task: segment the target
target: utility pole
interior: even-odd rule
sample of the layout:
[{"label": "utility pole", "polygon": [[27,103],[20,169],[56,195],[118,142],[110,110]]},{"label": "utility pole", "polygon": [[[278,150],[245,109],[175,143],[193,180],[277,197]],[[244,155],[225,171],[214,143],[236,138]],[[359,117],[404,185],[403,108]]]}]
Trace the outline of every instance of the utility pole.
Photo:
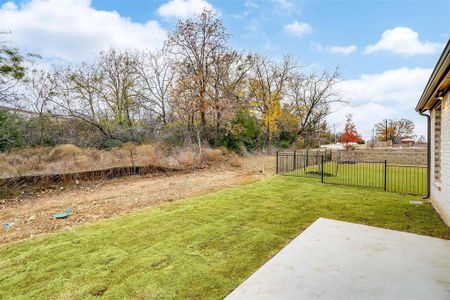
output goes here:
[{"label": "utility pole", "polygon": [[320,143],[321,145],[320,138],[320,123],[319,121],[318,128],[318,144],[320,150]]},{"label": "utility pole", "polygon": [[374,148],[375,142],[375,136],[374,131],[375,133],[375,128],[373,128],[372,131],[372,148]]},{"label": "utility pole", "polygon": [[336,124],[335,123],[333,124],[334,130],[334,144],[337,144],[336,129]]},{"label": "utility pole", "polygon": [[388,124],[387,126],[388,121],[389,120],[385,119],[385,140],[387,143],[388,139]]}]

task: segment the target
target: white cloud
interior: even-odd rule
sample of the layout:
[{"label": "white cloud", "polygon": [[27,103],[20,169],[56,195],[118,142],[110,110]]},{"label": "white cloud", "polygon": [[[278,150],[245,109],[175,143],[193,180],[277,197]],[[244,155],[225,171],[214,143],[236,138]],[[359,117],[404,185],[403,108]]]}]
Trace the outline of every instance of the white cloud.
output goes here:
[{"label": "white cloud", "polygon": [[416,134],[420,135],[424,133],[424,119],[413,110],[431,73],[432,69],[410,68],[404,68],[389,70],[382,73],[374,74],[363,74],[357,79],[344,80],[337,85],[337,89],[341,91],[345,98],[351,101],[355,105],[351,107],[346,106],[329,116],[328,120],[331,124],[336,123],[338,128],[342,129],[346,113],[352,113],[357,128],[362,135],[368,139],[371,135],[374,124],[385,118],[408,118],[412,120],[416,123]]},{"label": "white cloud", "polygon": [[294,5],[292,0],[272,0],[272,2],[276,3],[280,8],[285,9],[291,9]]},{"label": "white cloud", "polygon": [[231,14],[230,16],[233,18],[238,19],[242,19],[247,17],[252,13],[248,10],[245,11],[239,14]]},{"label": "white cloud", "polygon": [[260,24],[258,19],[256,18],[252,18],[250,22],[246,27],[250,32],[254,32],[254,33],[259,31],[260,27]]},{"label": "white cloud", "polygon": [[312,48],[319,52],[326,52],[336,54],[349,55],[354,52],[358,49],[357,46],[353,45],[345,46],[323,46],[319,43],[312,42],[311,45]]},{"label": "white cloud", "polygon": [[312,27],[307,23],[295,21],[294,21],[290,23],[286,25],[285,24],[284,30],[288,33],[301,37],[306,34],[310,33],[312,31]]},{"label": "white cloud", "polygon": [[420,41],[418,33],[407,27],[395,27],[395,28],[384,31],[380,40],[376,44],[372,44],[367,46],[365,52],[369,54],[379,51],[390,51],[394,53],[408,56],[416,54],[428,54],[433,53],[441,48],[442,44],[425,41]]},{"label": "white cloud", "polygon": [[213,10],[213,6],[205,0],[171,0],[168,2],[163,4],[159,7],[157,12],[161,16],[168,18],[187,18],[193,15],[201,13],[205,8],[209,10]]},{"label": "white cloud", "polygon": [[166,32],[157,21],[149,21],[145,23],[137,23],[121,16],[116,11],[101,11],[91,7],[91,0],[32,0],[19,6],[10,1],[0,7],[0,28],[12,32],[11,39],[17,46],[25,50],[42,55],[46,59],[56,61],[79,61],[91,57],[100,51],[110,49],[149,48],[154,49],[161,46],[166,36]]},{"label": "white cloud", "polygon": [[379,103],[368,102],[360,105],[354,106],[347,106],[343,107],[339,110],[337,112],[333,113],[327,117],[327,121],[332,127],[335,123],[337,133],[338,132],[343,131],[345,124],[345,116],[350,113],[355,124],[357,129],[358,133],[362,135],[364,139],[370,139],[372,135],[372,130],[375,124],[385,118],[396,118],[396,110],[392,107],[386,106]]},{"label": "white cloud", "polygon": [[348,55],[356,51],[357,50],[357,46],[353,45],[348,45],[350,46],[333,46],[329,47],[328,51],[331,53],[335,53],[339,54]]},{"label": "white cloud", "polygon": [[362,74],[359,79],[345,80],[338,84],[338,88],[344,92],[347,97],[354,101],[390,102],[411,105],[412,109],[417,102],[432,70],[419,68],[408,68],[404,67],[399,69],[390,70],[377,74]]},{"label": "white cloud", "polygon": [[255,2],[251,0],[246,0],[244,4],[245,6],[245,7],[249,8],[253,8],[255,9],[259,8],[259,5]]}]

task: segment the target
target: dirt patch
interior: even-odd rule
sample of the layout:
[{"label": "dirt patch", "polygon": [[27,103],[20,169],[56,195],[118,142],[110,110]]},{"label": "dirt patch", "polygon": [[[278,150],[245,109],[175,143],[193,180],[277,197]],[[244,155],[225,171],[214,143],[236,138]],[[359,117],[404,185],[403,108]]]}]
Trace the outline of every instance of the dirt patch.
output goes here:
[{"label": "dirt patch", "polygon": [[[241,159],[241,166],[237,167],[235,163],[223,162],[217,166],[190,172],[166,174],[159,174],[143,177],[126,177],[67,189],[46,191],[27,197],[19,197],[13,200],[9,199],[0,205],[0,224],[9,224],[9,228],[0,227],[0,244],[29,238],[46,233],[59,231],[80,224],[94,222],[101,219],[109,218],[150,207],[166,202],[175,201],[188,197],[199,195],[229,187],[250,183],[274,174],[275,170],[275,162],[274,157],[264,156],[250,156]],[[68,208],[72,209],[72,213],[67,219],[57,220],[51,216],[56,212],[63,212]]]}]

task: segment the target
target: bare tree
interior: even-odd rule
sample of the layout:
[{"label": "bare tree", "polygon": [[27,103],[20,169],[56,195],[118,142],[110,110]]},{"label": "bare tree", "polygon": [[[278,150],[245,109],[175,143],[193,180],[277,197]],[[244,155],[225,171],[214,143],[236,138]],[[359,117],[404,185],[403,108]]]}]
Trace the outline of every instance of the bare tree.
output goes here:
[{"label": "bare tree", "polygon": [[419,144],[423,144],[427,143],[426,139],[424,135],[421,135],[417,140],[416,142]]},{"label": "bare tree", "polygon": [[139,108],[137,89],[138,76],[135,71],[137,62],[136,58],[127,52],[118,53],[112,50],[107,52],[102,52],[94,63],[84,63],[66,68],[55,73],[55,80],[58,91],[57,104],[63,114],[80,119],[97,128],[106,138],[119,138],[119,130],[131,130]]},{"label": "bare tree", "polygon": [[101,88],[102,81],[99,72],[98,65],[83,63],[79,65],[69,66],[61,70],[57,70],[54,75],[56,94],[54,101],[56,105],[56,112],[61,115],[75,118],[81,120],[98,129],[105,137],[110,138],[113,136],[110,125],[110,121],[106,106],[99,97],[98,92]]},{"label": "bare tree", "polygon": [[205,10],[194,19],[187,19],[179,22],[173,32],[169,33],[167,45],[178,61],[178,68],[179,78],[176,91],[180,94],[186,94],[186,90],[190,90],[189,94],[193,97],[190,104],[196,107],[189,110],[194,113],[191,117],[191,122],[195,122],[195,115],[198,111],[200,125],[203,135],[206,131],[207,121],[207,112],[210,105],[207,93],[208,84],[211,80],[213,65],[220,54],[227,49],[228,40],[228,36],[221,21],[217,19],[214,13],[210,10]]},{"label": "bare tree", "polygon": [[164,125],[167,123],[167,115],[170,108],[169,102],[173,89],[176,78],[175,65],[169,56],[166,50],[164,49],[156,52],[147,51],[143,51],[137,54],[137,63],[132,64],[133,67],[138,76],[138,79],[136,87],[136,93],[139,99],[139,104],[145,109],[150,111],[161,119]]},{"label": "bare tree", "polygon": [[123,127],[131,128],[133,125],[133,115],[139,105],[136,89],[137,83],[139,78],[135,72],[138,62],[136,58],[128,52],[118,52],[110,49],[110,51],[101,53],[98,59],[98,69],[101,81],[101,85],[97,92],[102,102],[106,104],[113,115],[115,123]]},{"label": "bare tree", "polygon": [[409,138],[414,137],[414,131],[415,127],[414,123],[410,120],[406,119],[395,120],[391,119],[385,119],[375,125],[377,138],[381,141],[391,141],[394,143],[400,143],[401,139],[409,137]]},{"label": "bare tree", "polygon": [[208,91],[208,97],[211,102],[210,108],[213,115],[214,123],[216,144],[218,144],[220,139],[220,129],[223,125],[224,122],[231,119],[239,105],[241,105],[244,99],[242,91],[244,87],[246,77],[251,69],[253,60],[251,56],[244,56],[234,51],[231,51],[220,54],[215,60],[212,70],[211,80]]},{"label": "bare tree", "polygon": [[[302,137],[307,133],[314,134],[319,127],[324,121],[326,116],[331,113],[331,105],[334,103],[345,103],[340,93],[335,87],[340,77],[337,69],[333,72],[324,71],[320,76],[314,73],[308,75],[297,73],[290,77],[288,81],[286,92],[292,112],[299,120],[297,132],[297,136]],[[295,138],[290,142],[293,142]]]},{"label": "bare tree", "polygon": [[36,113],[38,122],[39,138],[39,144],[43,147],[45,140],[45,132],[49,119],[52,115],[52,106],[51,108],[52,101],[56,93],[56,82],[47,71],[34,69],[28,76],[24,86],[27,100],[27,108]]}]

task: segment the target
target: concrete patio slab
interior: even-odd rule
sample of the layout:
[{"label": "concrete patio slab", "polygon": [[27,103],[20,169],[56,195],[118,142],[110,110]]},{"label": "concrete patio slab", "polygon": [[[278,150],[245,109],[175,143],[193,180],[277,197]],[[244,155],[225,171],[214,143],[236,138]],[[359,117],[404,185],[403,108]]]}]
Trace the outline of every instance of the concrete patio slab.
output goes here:
[{"label": "concrete patio slab", "polygon": [[402,232],[320,218],[304,231],[225,298],[229,300],[240,299],[438,299],[450,299],[450,241]]}]

